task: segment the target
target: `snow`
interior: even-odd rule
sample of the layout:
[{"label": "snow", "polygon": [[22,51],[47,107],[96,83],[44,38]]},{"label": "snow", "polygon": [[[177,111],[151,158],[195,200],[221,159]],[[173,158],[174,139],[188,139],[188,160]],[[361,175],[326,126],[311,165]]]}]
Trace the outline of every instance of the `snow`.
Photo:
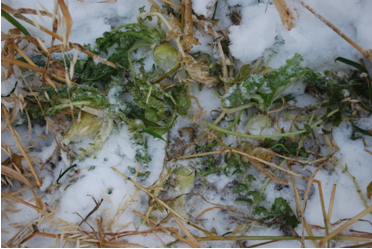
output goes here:
[{"label": "snow", "polygon": [[[24,147],[36,145],[29,153],[34,164],[38,169],[42,184],[37,193],[59,219],[70,225],[78,225],[96,206],[95,201],[103,203],[81,227],[87,230],[92,226],[97,229],[97,220],[102,217],[109,232],[151,230],[133,211],[146,214],[151,198],[113,169],[115,169],[134,179],[127,166],[140,170],[144,168],[135,160],[136,151],[141,148],[133,143],[133,136],[125,123],[116,126],[97,155],[71,163],[65,151],[61,152],[60,158],[56,158],[55,151],[60,149],[46,125],[33,125],[31,138],[25,139],[28,135],[27,126],[16,125],[16,130]],[[296,11],[296,25],[290,32],[282,25],[279,14],[272,2],[250,0],[219,0],[215,18],[220,20],[219,24],[227,33],[230,39],[229,47],[237,68],[244,64],[252,64],[262,56],[267,67],[278,68],[296,52],[304,57],[303,65],[320,71],[341,69],[347,71],[349,67],[333,62],[339,56],[357,61],[364,56],[295,0],[286,0],[288,6]],[[209,231],[214,230],[218,236],[235,230],[237,224],[230,218],[238,213],[251,214],[250,205],[235,201],[239,194],[232,194],[230,190],[234,184],[233,179],[221,172],[204,176],[207,185],[197,178],[189,191],[197,195],[185,195],[185,217]],[[70,41],[94,46],[95,39],[107,31],[122,24],[136,22],[139,8],[143,6],[149,12],[151,4],[147,1],[129,0],[112,3],[103,3],[97,0],[68,1],[69,10],[74,21]],[[362,139],[351,140],[352,127],[350,122],[344,121],[337,127],[321,126],[313,128],[316,134],[323,134],[322,128],[333,131],[330,139],[339,147],[330,152],[325,141],[318,141],[320,154],[327,155],[331,152],[356,180],[368,206],[372,205],[372,201],[366,198],[366,189],[371,180],[372,173],[371,160],[372,140],[371,136],[361,135]],[[309,5],[366,50],[371,49],[372,0],[311,0]],[[353,217],[366,208],[359,195],[351,178],[336,162],[331,162],[331,170],[322,168],[314,178],[321,182],[326,212],[330,205],[332,186],[337,184],[331,221],[335,222],[341,219]],[[191,98],[192,105],[187,116],[177,118],[177,122],[168,135],[173,139],[178,136],[181,128],[193,126],[194,117],[201,116],[195,123],[201,126],[203,121],[213,122],[217,113],[221,112],[221,100],[215,95],[215,90],[204,87],[201,91],[198,84],[190,84],[189,93],[199,101]],[[19,227],[38,223],[39,231],[61,233],[61,229],[51,222],[39,220],[40,216],[35,210],[15,201],[11,208],[2,198],[1,240],[3,246],[19,231]],[[147,139],[148,153],[152,159],[147,168],[152,174],[144,181],[135,179],[141,185],[149,189],[154,186],[162,173],[167,144],[163,140],[141,133]],[[286,185],[278,191],[280,185],[270,180],[264,192],[265,202],[261,203],[269,210],[276,197],[282,197],[287,200],[292,210],[296,210],[292,186]],[[314,182],[304,215],[308,224],[324,226],[318,186]],[[176,240],[170,234],[160,233],[154,234],[125,236],[125,241],[151,247],[163,247]],[[306,92],[303,82],[297,82],[287,89],[284,94],[292,93],[296,98],[288,103],[301,108],[315,106],[318,100]],[[276,227],[242,224],[238,234],[244,236],[283,236],[283,232]],[[1,162],[9,158],[9,151],[22,155],[9,130],[1,132],[2,147]],[[219,59],[218,50],[212,47],[213,39],[203,32],[195,31],[201,45],[193,47],[193,52],[201,51]],[[212,18],[216,0],[194,0],[192,5],[194,14]],[[41,8],[39,2],[49,10],[53,10],[54,1],[38,1],[5,0],[1,2],[15,8]],[[4,80],[4,68],[2,68],[1,95],[5,96],[11,92],[17,80],[19,89],[25,86],[18,73]],[[20,245],[24,247],[48,247],[60,242],[43,236]],[[316,168],[313,163],[293,165],[294,172],[309,177]],[[31,25],[21,22],[32,35],[39,37],[48,45],[51,41],[51,37]],[[234,241],[209,242],[200,242],[203,247],[235,247],[239,245]],[[251,166],[248,172],[258,174],[257,180],[250,185],[255,191],[259,191],[265,178],[259,171]],[[174,163],[173,167],[186,166],[200,170],[198,163],[202,159],[198,158],[189,161],[183,160]],[[241,25],[234,25],[229,18],[229,12],[232,7],[238,8],[241,15]],[[360,128],[370,130],[372,126],[372,117],[364,117],[354,123]],[[355,222],[349,229],[371,232],[371,225],[367,222]],[[299,241],[281,241],[267,245],[275,247],[300,247]],[[264,130],[256,129],[247,130],[254,135],[262,135],[278,133],[273,126]],[[252,113],[243,113],[238,132],[246,133],[245,127]],[[88,145],[92,140],[73,143],[69,149],[76,151]],[[152,218],[162,221],[168,214],[158,209],[151,213]],[[291,126],[291,121],[279,119],[278,126],[287,132]],[[1,17],[1,31],[7,33],[13,26]],[[110,103],[118,103],[116,92],[121,88],[115,87],[109,94]],[[51,18],[44,18],[43,22],[36,16],[37,22],[52,30]],[[296,177],[300,191],[305,192],[307,181]],[[229,136],[223,141],[236,147],[238,142],[235,137]],[[180,228],[171,217],[161,225]],[[21,198],[35,204],[31,192],[25,192]],[[152,68],[152,55],[145,59],[145,71]],[[195,236],[206,236],[200,230],[187,226]],[[170,200],[173,193],[180,194],[179,189],[167,186]],[[15,104],[2,97],[2,104],[9,108]],[[140,49],[134,57],[138,59],[149,52]],[[368,70],[372,73],[372,63],[363,57]],[[62,173],[73,164],[77,165],[61,178]],[[265,241],[247,241],[245,247]],[[362,218],[372,223],[372,215],[368,214]],[[324,236],[324,230],[314,230],[316,235]],[[194,147],[189,147],[185,154],[195,153]],[[302,234],[302,225],[295,229],[298,234]],[[184,243],[178,242],[172,246],[185,247]],[[310,241],[306,241],[306,247],[314,247]],[[14,187],[20,187],[19,183],[13,179]],[[348,97],[352,93],[345,91],[343,96]],[[220,127],[226,127],[230,124],[225,121]],[[21,211],[9,213],[8,208]],[[2,129],[7,125],[2,117]],[[300,122],[299,127],[303,127],[308,122]],[[185,135],[180,142],[188,142]],[[233,207],[235,211],[226,211],[228,207]],[[256,140],[242,139],[257,144]],[[232,93],[234,87],[229,89],[227,94]],[[26,169],[27,163],[23,160],[22,164]],[[197,131],[197,137],[204,131]],[[2,192],[8,187],[2,185]],[[166,190],[161,193],[167,197]],[[156,1],[160,6],[163,1]],[[60,185],[55,185],[58,178]],[[209,208],[209,212],[201,213]]]}]

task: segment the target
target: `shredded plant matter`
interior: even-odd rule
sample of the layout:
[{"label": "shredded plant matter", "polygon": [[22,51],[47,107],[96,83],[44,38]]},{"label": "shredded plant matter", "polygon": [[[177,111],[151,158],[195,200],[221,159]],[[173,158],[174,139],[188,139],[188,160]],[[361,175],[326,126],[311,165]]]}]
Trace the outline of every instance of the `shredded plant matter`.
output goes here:
[{"label": "shredded plant matter", "polygon": [[[36,9],[8,1],[2,4],[2,16],[8,26],[2,32],[2,244],[7,247],[190,247],[239,247],[267,245],[274,247],[335,247],[344,246],[357,247],[371,244],[372,208],[372,169],[370,164],[372,152],[372,89],[368,48],[362,48],[357,42],[364,44],[362,27],[354,42],[302,1],[274,1],[267,4],[217,0],[149,1],[143,6],[133,0],[125,4],[109,1],[93,3],[69,3],[59,0]],[[322,54],[322,47],[301,49],[297,46],[290,46],[305,24],[310,25],[312,18],[319,18],[323,21],[317,29],[338,34],[355,48],[353,56],[345,56],[336,48],[329,57],[315,60],[311,53]],[[103,31],[97,34],[91,18],[82,13],[94,8],[98,16],[97,27],[104,26]],[[372,5],[366,1],[353,2],[361,11]],[[342,27],[355,24],[344,19]],[[277,29],[272,29],[268,23],[277,23]],[[76,31],[82,32],[80,37],[75,37]],[[86,23],[88,31],[81,30]]]}]

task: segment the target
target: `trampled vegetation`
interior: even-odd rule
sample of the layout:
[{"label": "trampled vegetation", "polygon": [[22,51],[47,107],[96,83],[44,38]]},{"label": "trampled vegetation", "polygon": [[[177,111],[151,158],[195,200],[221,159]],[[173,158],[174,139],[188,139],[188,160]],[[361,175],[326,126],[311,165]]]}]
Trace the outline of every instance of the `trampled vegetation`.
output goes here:
[{"label": "trampled vegetation", "polygon": [[[332,129],[344,122],[350,122],[353,131],[350,139],[361,139],[372,135],[372,131],[358,126],[356,120],[372,115],[372,92],[371,77],[362,60],[358,63],[339,56],[335,62],[350,65],[350,70],[344,73],[318,72],[301,64],[306,58],[296,53],[279,68],[269,68],[266,60],[258,60],[252,65],[247,64],[237,68],[229,51],[229,37],[218,25],[218,20],[192,15],[191,1],[182,1],[182,6],[163,0],[163,7],[153,3],[151,10],[139,9],[137,23],[124,24],[105,33],[92,44],[83,45],[69,42],[72,20],[65,2],[60,0],[54,12],[25,9],[15,10],[2,3],[2,16],[14,25],[14,29],[2,35],[3,47],[2,55],[3,79],[17,79],[8,95],[2,97],[2,132],[12,136],[16,146],[2,141],[2,149],[9,157],[2,161],[2,207],[2,217],[12,226],[6,214],[22,211],[13,207],[16,203],[37,211],[40,215],[27,226],[13,225],[18,230],[9,241],[2,242],[4,246],[18,247],[31,240],[43,238],[56,238],[56,246],[117,246],[121,247],[141,245],[141,238],[136,244],[125,241],[127,236],[163,233],[173,237],[173,241],[165,246],[182,247],[186,244],[192,247],[206,246],[205,241],[232,240],[244,247],[243,241],[266,240],[263,244],[286,240],[298,240],[302,245],[311,240],[315,246],[329,246],[331,241],[346,241],[349,246],[360,243],[371,243],[371,235],[368,231],[344,232],[346,228],[372,211],[367,199],[372,195],[371,182],[367,190],[367,196],[363,195],[356,179],[335,155],[337,147],[332,138]],[[47,196],[62,192],[79,181],[79,164],[85,160],[95,159],[115,130],[119,130],[127,125],[137,166],[128,165],[124,172],[114,167],[108,168],[136,187],[136,195],[143,194],[149,197],[145,212],[133,212],[149,229],[145,231],[119,230],[112,220],[104,220],[100,215],[88,223],[105,200],[94,200],[92,211],[77,225],[57,218],[58,206],[49,206]],[[324,200],[321,181],[314,178],[321,169],[332,172],[339,166],[354,182],[355,192],[366,209],[357,216],[331,223],[332,208],[326,210],[324,202],[334,203],[336,184],[329,200]],[[22,143],[34,133],[35,126],[47,128],[57,147],[50,157],[42,159],[32,157],[33,151],[41,150],[37,145],[25,147]],[[146,187],[142,184],[153,172],[148,142],[150,138],[166,143],[163,168],[154,184]],[[224,235],[205,228],[198,218],[215,209],[221,209],[234,225]],[[196,97],[190,94],[190,86],[197,86],[200,90],[213,87],[221,105],[215,107],[217,115],[210,119]],[[233,205],[210,202],[201,190],[216,184],[207,177],[224,175],[231,180],[221,195],[222,199],[233,198]],[[307,223],[305,213],[306,203],[315,190],[320,197],[319,203],[325,223],[321,226]],[[211,37],[219,58],[200,52],[189,52],[199,42],[194,36],[194,28]],[[300,84],[317,101],[314,105],[299,107],[292,103],[296,96],[286,93],[294,84]],[[70,165],[54,176],[53,184],[41,190],[43,184],[40,174],[57,164],[65,154]],[[52,36],[52,44],[47,45],[40,38],[29,35],[22,22],[28,22]],[[255,226],[279,229],[284,236],[245,236]],[[52,18],[54,22],[52,31],[27,18],[26,13]],[[191,212],[192,196],[196,196],[213,207]],[[269,183],[274,183],[278,196],[271,204],[266,200],[265,191]],[[279,190],[292,188],[296,206],[292,208]],[[37,227],[44,222],[54,226],[54,232],[44,232]],[[285,25],[286,19],[280,8],[284,1],[274,1]],[[66,23],[66,31],[62,37],[56,33]],[[297,181],[305,181],[306,189],[297,188]],[[179,229],[166,223],[173,218]],[[192,125],[178,123],[188,117]],[[145,65],[149,59],[155,62],[150,69]],[[197,106],[198,111],[190,114],[192,105]],[[91,166],[86,172],[95,171],[98,166]],[[305,166],[312,166],[312,172],[304,170]],[[302,226],[302,235],[294,229]],[[56,40],[62,41],[60,45],[53,45]],[[325,236],[313,236],[320,231]],[[287,125],[282,127],[278,125],[279,121]],[[26,199],[32,193],[33,200]],[[122,214],[125,209],[115,211]],[[366,153],[372,154],[366,147]]]}]

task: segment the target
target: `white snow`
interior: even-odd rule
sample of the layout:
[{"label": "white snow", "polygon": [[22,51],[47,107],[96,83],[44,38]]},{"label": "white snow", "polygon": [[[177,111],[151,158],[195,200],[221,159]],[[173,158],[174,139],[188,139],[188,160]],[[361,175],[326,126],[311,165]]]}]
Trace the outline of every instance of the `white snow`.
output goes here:
[{"label": "white snow", "polygon": [[[28,134],[27,126],[15,126],[24,147],[32,146],[34,141],[38,146],[28,152],[38,170],[44,162],[43,170],[38,172],[43,182],[37,193],[51,209],[56,209],[56,217],[75,225],[80,223],[96,206],[94,199],[98,202],[102,200],[100,208],[81,227],[85,229],[97,228],[97,220],[101,216],[110,232],[133,231],[142,231],[150,229],[133,211],[146,214],[150,197],[114,170],[114,168],[132,178],[133,174],[128,170],[128,166],[140,170],[144,166],[138,164],[135,157],[138,147],[133,142],[133,137],[125,123],[113,129],[110,136],[96,156],[79,161],[70,162],[65,151],[61,152],[60,159],[53,158],[58,147],[46,126],[34,125],[30,139],[25,140]],[[287,59],[295,53],[301,54],[304,59],[303,65],[320,71],[341,69],[348,71],[349,67],[335,63],[334,58],[341,56],[357,62],[362,57],[368,70],[372,73],[372,63],[353,47],[295,0],[286,0],[289,7],[296,10],[296,24],[290,32],[282,25],[279,14],[272,2],[249,0],[219,0],[215,18],[220,20],[219,24],[227,33],[230,39],[229,49],[236,65],[251,64],[262,56],[266,66],[276,68],[284,64]],[[250,205],[233,201],[239,196],[228,191],[234,179],[222,174],[210,174],[204,177],[209,183],[196,181],[191,193],[199,193],[210,202],[220,205],[218,209],[197,195],[185,195],[186,218],[210,231],[214,230],[218,236],[235,230],[237,224],[229,217],[238,214],[226,212],[221,206],[233,207],[247,215],[251,214]],[[104,3],[98,0],[67,1],[71,15],[74,20],[70,41],[94,46],[96,38],[122,24],[137,22],[138,9],[144,5],[149,12],[151,4],[147,1],[131,0]],[[350,121],[344,121],[338,127],[320,126],[313,129],[318,134],[324,133],[321,129],[332,130],[330,138],[340,149],[330,152],[324,141],[318,141],[321,155],[332,153],[356,180],[368,206],[372,205],[372,200],[367,199],[366,189],[372,178],[372,155],[372,137],[363,135],[361,139],[351,140],[352,128]],[[371,29],[372,25],[372,0],[313,0],[305,2],[337,27],[365,50],[372,49]],[[337,187],[331,221],[335,222],[341,219],[353,217],[366,208],[360,197],[350,176],[334,161],[331,170],[321,169],[314,179],[321,181],[326,211],[328,211],[333,183]],[[19,227],[38,222],[40,215],[33,209],[18,202],[13,202],[14,207],[10,207],[2,196],[1,240],[3,246],[19,231]],[[150,187],[158,180],[163,168],[166,143],[142,132],[147,141],[148,153],[152,159],[147,168],[152,174],[144,181],[137,180],[143,187]],[[189,94],[197,98],[205,113],[199,121],[213,122],[217,112],[221,111],[221,100],[215,95],[215,89],[203,88],[200,92],[198,84],[190,84]],[[135,235],[124,237],[128,242],[150,247],[163,247],[176,240],[171,235],[159,232],[146,235]],[[324,226],[318,184],[313,184],[315,191],[307,203],[305,215],[308,224]],[[281,196],[287,200],[292,210],[296,210],[292,186],[277,191],[278,185],[271,180],[264,191],[265,207],[270,208],[275,199]],[[317,99],[305,92],[305,86],[299,81],[284,92],[295,94],[295,99],[289,103],[302,108],[317,105]],[[192,105],[187,116],[179,117],[169,136],[176,137],[180,128],[191,126],[194,118],[202,113],[195,100],[191,99]],[[254,226],[249,229],[243,226],[238,235],[247,236],[284,236],[278,227]],[[194,47],[193,52],[201,51],[219,59],[218,50],[212,47],[213,40],[203,32],[195,31],[201,45]],[[1,2],[15,8],[41,8],[39,2],[49,10],[53,11],[54,1],[39,1],[5,0]],[[211,18],[214,12],[215,0],[194,0],[192,6],[195,14]],[[9,157],[6,145],[15,153],[22,155],[10,132],[7,130],[1,133],[2,146],[1,159],[2,163]],[[18,86],[16,93],[25,85],[17,73],[4,81],[4,68],[2,68],[1,96],[9,94],[17,80]],[[55,241],[42,235],[20,246],[39,247],[54,246]],[[50,36],[27,23],[21,22],[32,35],[40,37],[48,47],[51,41]],[[240,10],[241,25],[233,25],[228,16],[229,8],[234,6]],[[202,242],[203,247],[237,247],[236,241]],[[39,232],[61,233],[58,227],[45,221],[39,221]],[[363,129],[372,130],[372,117],[363,117],[354,124]],[[349,229],[371,232],[371,225],[367,222],[355,222]],[[282,241],[266,245],[276,247],[300,247],[299,241]],[[296,164],[297,169],[311,173],[317,168],[312,164]],[[279,133],[272,127],[262,130],[249,130],[253,135]],[[150,214],[159,222],[168,215],[158,209]],[[251,114],[244,113],[238,131],[243,132]],[[1,30],[6,34],[13,26],[1,17]],[[176,165],[187,165],[198,170],[197,160],[177,162]],[[47,28],[52,29],[51,19],[44,17],[44,22],[35,16],[36,20]],[[258,191],[265,177],[260,174],[252,185]],[[292,123],[279,119],[278,126],[288,131]],[[78,165],[59,179],[60,186],[56,187],[56,181],[65,170],[73,164]],[[179,228],[171,217],[163,225],[167,227]],[[73,144],[71,148],[76,151],[91,140]],[[237,146],[236,137],[227,137],[224,142]],[[145,69],[150,70],[152,66],[151,54],[145,61]],[[206,236],[197,229],[187,226],[194,235]],[[114,92],[109,92],[110,103],[118,103]],[[22,198],[33,203],[31,192],[26,192]],[[9,108],[14,106],[2,97],[2,104]],[[313,229],[315,235],[324,236],[324,230]],[[249,241],[244,246],[256,244],[265,241]],[[372,222],[372,214],[367,214],[363,219]],[[303,190],[306,181],[297,178]],[[194,218],[208,208],[212,208],[197,219]],[[147,55],[148,51],[138,50],[140,56]],[[307,248],[314,246],[310,241],[306,241]],[[185,247],[180,241],[173,246]],[[301,235],[301,224],[295,231]],[[352,93],[345,91],[343,96],[348,97]],[[2,117],[2,129],[7,125]],[[63,35],[63,26],[57,32]],[[21,185],[16,181],[12,180],[16,187]],[[20,210],[14,214],[9,209]],[[22,164],[26,169],[27,165],[23,160]],[[232,93],[234,88],[230,88],[228,93]],[[2,192],[7,189],[2,184]],[[173,194],[178,189],[170,189]],[[159,6],[164,2],[157,0]],[[41,140],[40,136],[49,136]],[[193,152],[193,146],[188,151]],[[230,106],[230,102],[223,105]]]}]

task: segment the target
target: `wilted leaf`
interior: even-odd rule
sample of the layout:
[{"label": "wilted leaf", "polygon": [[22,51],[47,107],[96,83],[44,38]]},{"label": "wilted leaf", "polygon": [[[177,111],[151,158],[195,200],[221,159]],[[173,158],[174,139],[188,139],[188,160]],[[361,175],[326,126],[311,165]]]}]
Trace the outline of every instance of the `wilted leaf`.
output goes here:
[{"label": "wilted leaf", "polygon": [[367,187],[367,196],[370,200],[372,196],[372,180]]},{"label": "wilted leaf", "polygon": [[239,84],[245,81],[249,78],[250,74],[250,65],[248,64],[243,65],[240,69],[240,70],[238,74],[232,82],[233,83]]},{"label": "wilted leaf", "polygon": [[283,25],[288,27],[286,28],[289,30],[290,30],[294,27],[295,23],[295,18],[292,10],[289,9],[286,4],[285,0],[274,0],[274,4],[280,15],[281,20]]}]

